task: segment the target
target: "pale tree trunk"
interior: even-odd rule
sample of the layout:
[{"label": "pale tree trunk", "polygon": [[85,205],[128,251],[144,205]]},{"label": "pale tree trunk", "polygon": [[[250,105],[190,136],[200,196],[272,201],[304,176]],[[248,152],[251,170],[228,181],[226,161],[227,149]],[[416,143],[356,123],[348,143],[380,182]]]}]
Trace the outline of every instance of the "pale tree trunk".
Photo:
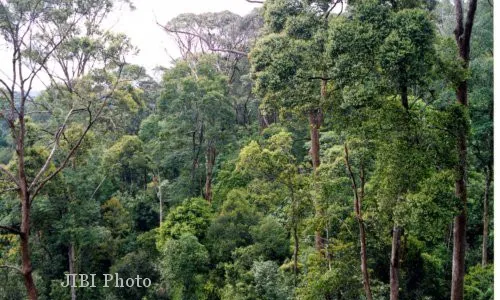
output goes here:
[{"label": "pale tree trunk", "polygon": [[484,193],[483,206],[483,226],[482,249],[482,266],[483,268],[487,265],[488,261],[488,257],[487,252],[488,248],[489,216],[488,217],[489,211],[489,199],[490,189],[492,178],[492,167],[491,165],[487,167],[486,174],[485,189]]},{"label": "pale tree trunk", "polygon": [[361,187],[357,203],[355,205],[356,213],[358,221],[359,229],[360,233],[361,257],[361,266],[363,277],[363,282],[365,293],[367,300],[372,300],[372,294],[370,284],[369,274],[367,264],[366,236],[365,228],[363,219],[362,214],[362,203],[364,199],[364,191],[365,181],[364,172],[364,168],[361,164],[360,169],[360,175]]},{"label": "pale tree trunk", "polygon": [[215,163],[217,152],[216,153],[216,148],[210,143],[206,151],[206,173],[205,186],[204,197],[210,204],[212,200],[212,186],[213,174],[213,170]]},{"label": "pale tree trunk", "polygon": [[362,213],[362,202],[364,198],[364,190],[365,184],[364,167],[362,163],[360,166],[360,187],[359,192],[357,185],[349,160],[349,152],[346,144],[344,145],[345,161],[346,165],[349,176],[351,180],[351,186],[353,191],[354,197],[354,210],[358,224],[359,228],[360,250],[361,268],[363,279],[363,284],[365,295],[367,300],[371,300],[373,299],[370,285],[370,281],[367,263],[366,235]]},{"label": "pale tree trunk", "polygon": [[[68,249],[69,271],[70,274],[75,274],[77,273],[76,269],[75,258],[75,250],[74,243],[70,243],[70,245]],[[70,285],[71,283],[70,289],[71,287],[71,300],[76,300],[76,288],[74,287],[75,283],[75,281],[74,283],[75,277],[71,275],[70,281],[71,280]]]},{"label": "pale tree trunk", "polygon": [[399,275],[400,263],[401,241],[401,234],[403,229],[396,225],[393,227],[392,238],[391,254],[390,265],[390,300],[397,300],[399,296]]},{"label": "pale tree trunk", "polygon": [[[26,132],[24,114],[24,105],[21,105],[19,116],[19,130],[17,134],[16,149],[16,153],[18,157],[19,194],[21,202],[21,216],[20,239],[20,247],[22,268],[21,268],[25,286],[26,288],[29,299],[34,300],[38,299],[37,291],[32,274],[32,265],[30,251],[30,244],[29,240],[30,234],[30,222],[31,202],[29,188],[25,171],[24,150],[24,140]],[[23,88],[21,86],[21,96],[25,97]]]},{"label": "pale tree trunk", "polygon": [[[311,147],[310,152],[312,160],[313,170],[315,178],[316,176],[316,172],[320,164],[320,133],[319,133],[321,125],[322,125],[323,117],[321,108],[317,108],[309,111],[309,123],[310,131]],[[316,227],[315,234],[315,246],[316,250],[320,252],[324,248],[324,244],[320,229]],[[315,203],[315,217],[318,219],[322,218],[323,212],[319,204],[320,203]],[[321,98],[324,99],[326,98],[326,87],[327,81],[322,79],[321,84]]]},{"label": "pale tree trunk", "polygon": [[160,173],[159,169],[156,173],[157,173],[157,182],[158,188],[157,195],[159,199],[159,223],[161,227],[163,220],[163,204],[162,185],[161,187],[162,182],[160,174]]},{"label": "pale tree trunk", "polygon": [[293,262],[294,269],[294,273],[295,281],[298,273],[298,261],[299,245],[299,241],[297,229],[297,225],[295,224],[293,229],[294,247],[293,257],[294,263]]},{"label": "pale tree trunk", "polygon": [[[464,296],[465,253],[466,249],[467,189],[466,177],[467,173],[467,119],[459,118],[457,126],[458,130],[457,135],[457,141],[458,163],[456,167],[457,175],[455,185],[455,194],[460,200],[462,207],[459,215],[454,218],[453,243],[452,268],[451,300],[463,300]],[[477,6],[477,0],[470,0],[466,18],[464,25],[464,13],[462,0],[455,0],[456,21],[455,38],[464,69],[468,69],[468,65],[470,56],[470,42],[475,13]],[[457,103],[465,109],[468,107],[467,94],[467,81],[464,80],[458,84],[456,92]]]}]

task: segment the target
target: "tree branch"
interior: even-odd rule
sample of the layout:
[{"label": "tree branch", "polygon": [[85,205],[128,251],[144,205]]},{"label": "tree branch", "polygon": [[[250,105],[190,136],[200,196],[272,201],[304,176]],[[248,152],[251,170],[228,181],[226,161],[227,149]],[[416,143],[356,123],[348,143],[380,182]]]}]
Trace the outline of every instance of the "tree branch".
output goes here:
[{"label": "tree branch", "polygon": [[15,234],[19,235],[22,233],[17,229],[15,228],[10,226],[0,225],[0,229],[2,229]]},{"label": "tree branch", "polygon": [[37,183],[40,178],[45,172],[49,166],[52,159],[59,144],[59,142],[61,135],[65,128],[69,118],[73,111],[73,107],[67,114],[63,123],[59,128],[55,135],[54,140],[54,144],[50,153],[44,164],[31,183],[28,189],[30,192],[32,189]]},{"label": "tree branch", "polygon": [[[472,30],[475,14],[477,6],[477,0],[470,0],[466,18],[465,22],[464,35],[464,40],[467,44],[467,51],[469,52],[470,47],[469,47]],[[469,55],[467,52],[467,60]]]},{"label": "tree branch", "polygon": [[82,134],[66,156],[63,160],[61,164],[52,174],[48,175],[45,179],[41,180],[39,185],[34,190],[31,197],[32,201],[35,197],[41,190],[48,181],[49,181],[64,169],[67,164],[79,147],[86,135],[93,125],[99,118],[102,112],[107,105],[108,100],[114,93],[116,89],[123,70],[123,65],[121,65],[119,69],[117,79],[110,92],[103,96],[98,100],[103,100],[101,105],[93,117],[90,107],[90,102],[87,109],[89,116],[89,121]]},{"label": "tree branch", "polygon": [[23,273],[20,267],[9,265],[0,265],[0,268],[12,269],[18,271],[20,274],[24,274]]},{"label": "tree branch", "polygon": [[180,30],[172,29],[169,28],[160,24],[160,23],[156,22],[158,26],[162,27],[165,31],[170,32],[168,33],[182,34],[195,37],[199,39],[205,43],[208,47],[209,50],[216,52],[222,52],[231,53],[244,56],[248,56],[248,53],[246,52],[232,49],[228,49],[214,48],[210,45],[209,41],[203,37],[201,35],[190,32]]},{"label": "tree branch", "polygon": [[0,164],[0,171],[8,176],[11,181],[13,181],[19,188],[19,183],[15,176],[2,164]]}]

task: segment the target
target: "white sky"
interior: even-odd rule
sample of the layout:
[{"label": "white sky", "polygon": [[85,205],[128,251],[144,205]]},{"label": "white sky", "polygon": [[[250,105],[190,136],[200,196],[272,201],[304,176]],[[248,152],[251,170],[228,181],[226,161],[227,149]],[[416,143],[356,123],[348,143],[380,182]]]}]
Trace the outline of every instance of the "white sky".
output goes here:
[{"label": "white sky", "polygon": [[110,29],[115,32],[122,32],[128,35],[131,39],[133,44],[141,50],[135,58],[130,58],[130,62],[144,66],[149,70],[157,66],[167,66],[171,60],[169,56],[178,57],[178,52],[174,43],[170,40],[168,36],[156,23],[165,24],[171,19],[182,13],[193,13],[216,12],[227,10],[242,15],[249,13],[253,9],[261,4],[254,4],[241,0],[133,0],[136,10],[130,11],[127,5],[122,5],[122,7],[108,19]]},{"label": "white sky", "polygon": [[[132,0],[136,9],[131,11],[126,4],[117,3],[115,10],[105,21],[104,28],[116,32],[124,33],[131,38],[132,44],[139,49],[139,53],[135,56],[127,58],[129,63],[137,64],[143,66],[153,75],[151,71],[157,66],[169,66],[172,57],[178,57],[179,55],[175,44],[163,30],[155,23],[165,24],[170,20],[180,14],[185,13],[193,13],[216,12],[227,10],[242,15],[249,13],[252,9],[262,4],[253,4],[243,0]],[[0,38],[0,77],[10,82],[11,74],[11,67],[10,62],[12,55],[11,51],[7,51],[5,42]],[[44,85],[40,82],[34,82],[34,90],[44,90]]]}]

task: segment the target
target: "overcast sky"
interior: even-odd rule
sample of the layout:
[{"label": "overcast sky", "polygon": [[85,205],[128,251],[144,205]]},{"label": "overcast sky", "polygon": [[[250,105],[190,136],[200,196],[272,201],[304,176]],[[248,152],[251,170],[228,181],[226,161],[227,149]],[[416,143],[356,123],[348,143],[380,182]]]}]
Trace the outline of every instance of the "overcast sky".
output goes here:
[{"label": "overcast sky", "polygon": [[[128,58],[130,63],[138,64],[145,67],[150,71],[157,66],[168,66],[171,59],[170,57],[178,57],[178,52],[175,45],[165,32],[156,24],[156,20],[161,24],[165,24],[171,19],[182,13],[193,13],[216,12],[227,10],[242,15],[249,13],[253,9],[261,4],[253,4],[243,0],[132,0],[136,9],[131,11],[126,4],[117,4],[113,13],[105,20],[104,29],[108,29],[114,32],[120,32],[124,33],[131,38],[132,43],[140,50],[138,55]],[[0,38],[0,78],[11,78],[11,65],[10,63],[12,55],[11,51],[6,49],[6,45]],[[35,82],[34,87],[35,91],[44,89],[44,85],[40,82]]]},{"label": "overcast sky", "polygon": [[146,67],[150,70],[158,65],[167,66],[170,60],[169,56],[178,57],[175,44],[169,39],[167,34],[156,24],[156,20],[161,24],[165,24],[171,19],[182,13],[193,13],[216,12],[227,10],[242,15],[249,13],[252,9],[259,6],[259,4],[254,4],[241,0],[134,0],[135,10],[130,11],[126,5],[122,5],[113,15],[108,18],[109,25],[107,25],[112,31],[125,33],[132,39],[132,43],[137,46],[140,50],[139,54],[135,58],[131,58],[132,62]]}]

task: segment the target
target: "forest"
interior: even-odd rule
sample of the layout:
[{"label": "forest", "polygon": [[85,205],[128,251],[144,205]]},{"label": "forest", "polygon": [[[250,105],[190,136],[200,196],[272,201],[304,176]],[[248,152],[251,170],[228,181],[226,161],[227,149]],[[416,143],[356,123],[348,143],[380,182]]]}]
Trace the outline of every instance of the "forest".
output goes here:
[{"label": "forest", "polygon": [[[180,57],[157,57],[156,78],[148,68],[126,62],[140,50],[125,33],[106,30],[103,22],[119,3],[134,11],[133,0],[0,0],[0,50],[6,58],[0,64],[0,300],[70,300],[83,299],[267,300],[412,299],[493,300],[493,4],[491,0],[246,0],[260,5],[244,17],[232,12],[184,13],[159,26],[164,34],[150,39],[173,41]],[[148,278],[150,284],[123,286],[105,285],[106,274],[123,278]],[[89,288],[81,274],[96,279]]]}]

